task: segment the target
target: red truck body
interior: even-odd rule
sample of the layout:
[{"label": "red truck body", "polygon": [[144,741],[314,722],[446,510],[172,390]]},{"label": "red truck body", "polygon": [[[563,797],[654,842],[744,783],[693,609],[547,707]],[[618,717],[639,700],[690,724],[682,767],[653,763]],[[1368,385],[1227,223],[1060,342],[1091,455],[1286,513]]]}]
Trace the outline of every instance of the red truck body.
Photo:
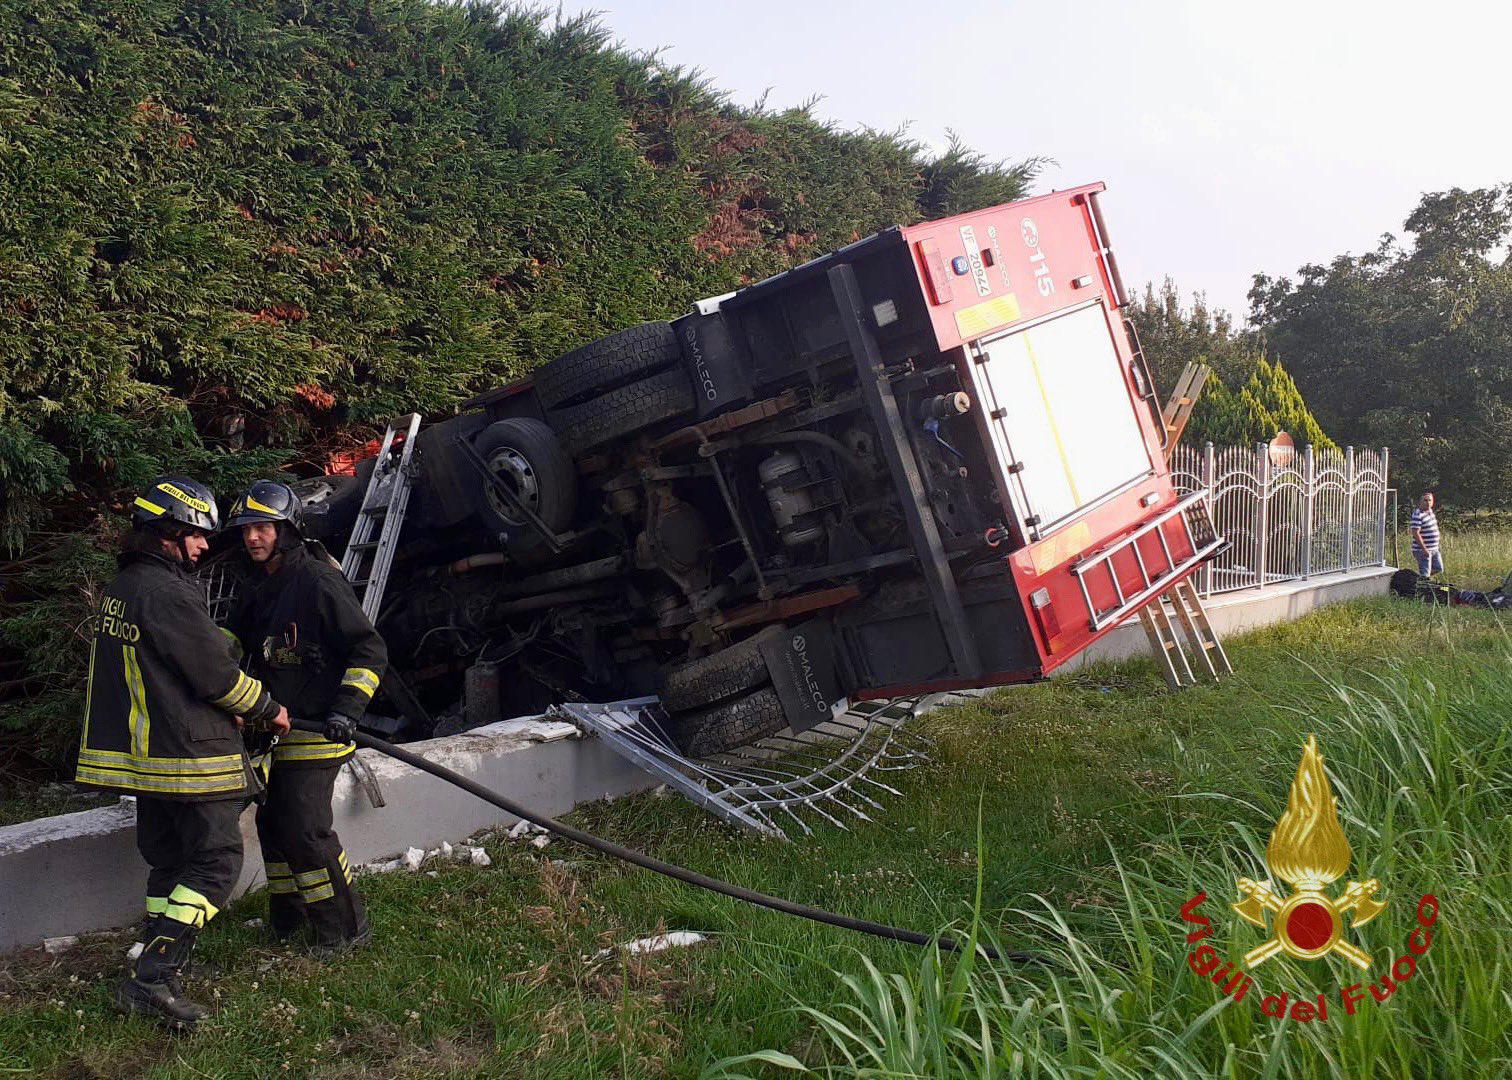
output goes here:
[{"label": "red truck body", "polygon": [[[379,626],[433,708],[451,708],[476,658],[507,654],[515,672],[493,684],[535,690],[470,712],[537,708],[566,692],[591,702],[659,692],[674,715],[676,741],[695,757],[788,725],[806,731],[845,700],[1025,682],[1044,677],[1194,571],[1221,546],[1201,499],[1177,495],[1166,462],[1164,421],[1132,327],[1094,184],[931,222],[886,230],[728,295],[701,301],[681,319],[625,329],[545,364],[533,375],[465,402],[463,413],[420,432],[419,512],[396,566],[398,591]],[[327,534],[341,536],[343,516],[328,512]],[[345,505],[333,490],[319,510]]]},{"label": "red truck body", "polygon": [[[980,434],[996,451],[994,477],[1004,505],[1015,509],[1016,548],[1006,557],[1040,660],[1036,671],[987,672],[979,679],[929,684],[928,690],[995,684],[1046,675],[1115,627],[1119,619],[1094,619],[1095,614],[1141,606],[1129,601],[1164,591],[1197,569],[1200,541],[1170,509],[1179,502],[1164,455],[1159,409],[1132,330],[1122,319],[1121,284],[1094,201],[1105,185],[1098,183],[903,229],[939,348],[956,357],[963,384],[972,388]],[[1015,469],[1032,439],[1026,427],[1029,412],[1042,419],[1050,444],[1033,447],[1048,459],[1041,468],[1066,474],[1066,489],[1039,501],[1025,483],[1032,469]],[[1078,574],[1072,569],[1137,532],[1137,552],[1125,547],[1092,573]],[[1087,456],[1111,456],[1119,469],[1092,470],[1090,488],[1077,487]],[[1055,324],[1069,318],[1082,322],[1073,335],[1054,335]],[[998,359],[1008,337],[1025,341],[1010,357]],[[919,688],[895,685],[875,688],[878,697]],[[1049,355],[1033,339],[1053,336]],[[1005,361],[1028,370],[1003,375]],[[1070,359],[1078,365],[1073,371],[1054,370]],[[1030,401],[1013,400],[1015,391],[1025,391]],[[1056,508],[1039,513],[1043,501]]]}]

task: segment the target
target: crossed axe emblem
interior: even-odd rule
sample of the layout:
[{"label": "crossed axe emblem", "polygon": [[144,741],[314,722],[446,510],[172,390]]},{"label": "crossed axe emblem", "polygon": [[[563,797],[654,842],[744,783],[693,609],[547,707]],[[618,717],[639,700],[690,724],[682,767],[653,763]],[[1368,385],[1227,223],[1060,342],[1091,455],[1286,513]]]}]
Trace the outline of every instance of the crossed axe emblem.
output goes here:
[{"label": "crossed axe emblem", "polygon": [[1315,959],[1336,952],[1362,969],[1368,969],[1372,961],[1370,956],[1357,946],[1342,939],[1343,915],[1352,913],[1351,928],[1357,928],[1371,921],[1385,908],[1386,903],[1373,899],[1381,884],[1378,879],[1349,883],[1336,900],[1316,888],[1302,888],[1284,900],[1267,883],[1241,877],[1238,882],[1241,900],[1232,906],[1241,917],[1254,925],[1265,928],[1267,911],[1272,914],[1270,939],[1245,954],[1244,963],[1252,969],[1282,950],[1297,959]]}]

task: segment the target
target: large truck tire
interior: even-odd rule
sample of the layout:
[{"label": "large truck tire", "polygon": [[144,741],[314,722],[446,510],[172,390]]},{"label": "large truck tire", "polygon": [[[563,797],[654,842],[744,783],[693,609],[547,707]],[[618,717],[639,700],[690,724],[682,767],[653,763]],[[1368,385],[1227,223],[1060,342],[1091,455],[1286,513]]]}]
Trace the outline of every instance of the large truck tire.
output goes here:
[{"label": "large truck tire", "polygon": [[[494,422],[477,435],[474,446],[491,470],[512,487],[516,495],[554,532],[561,532],[571,524],[577,505],[577,475],[571,459],[553,431],[546,424],[532,418],[508,418]],[[507,552],[519,563],[529,566],[549,556],[551,551],[537,531],[517,511],[507,505],[480,479],[477,486],[477,511],[489,530],[504,537]]]},{"label": "large truck tire", "polygon": [[669,322],[652,322],[614,333],[567,353],[537,370],[533,378],[535,391],[543,406],[549,409],[560,409],[583,403],[589,399],[679,364],[681,356],[676,335]]},{"label": "large truck tire", "polygon": [[680,750],[689,758],[704,758],[738,748],[785,728],[788,722],[775,688],[768,687],[705,709],[673,716],[671,735]]},{"label": "large truck tire", "polygon": [[547,411],[547,419],[570,454],[580,456],[654,425],[690,413],[694,406],[694,394],[688,377],[682,370],[670,370],[629,384],[565,409]]},{"label": "large truck tire", "polygon": [[705,707],[769,684],[769,674],[760,650],[762,642],[785,633],[783,626],[775,625],[764,629],[752,637],[707,656],[680,665],[669,670],[664,677],[660,696],[667,709],[675,713]]}]

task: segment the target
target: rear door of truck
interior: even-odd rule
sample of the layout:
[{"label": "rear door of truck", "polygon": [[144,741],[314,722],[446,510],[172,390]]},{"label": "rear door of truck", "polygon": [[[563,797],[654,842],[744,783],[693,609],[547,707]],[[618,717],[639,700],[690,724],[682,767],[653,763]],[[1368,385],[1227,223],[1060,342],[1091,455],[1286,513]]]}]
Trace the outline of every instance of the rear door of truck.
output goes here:
[{"label": "rear door of truck", "polygon": [[1095,184],[905,229],[939,346],[957,357],[983,440],[991,447],[993,477],[1013,538],[1008,560],[1046,672],[1064,662],[1145,602],[1191,572],[1216,543],[1188,500],[1179,500],[1167,469],[1154,389],[1121,314],[1122,288],[1096,200],[1104,185]]}]

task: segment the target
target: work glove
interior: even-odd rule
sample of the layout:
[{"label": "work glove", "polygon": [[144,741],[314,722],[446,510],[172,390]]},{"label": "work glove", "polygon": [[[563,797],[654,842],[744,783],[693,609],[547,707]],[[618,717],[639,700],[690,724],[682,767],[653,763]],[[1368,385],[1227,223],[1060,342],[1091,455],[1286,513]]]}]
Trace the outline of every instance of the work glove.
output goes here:
[{"label": "work glove", "polygon": [[343,744],[351,742],[357,729],[357,721],[345,715],[334,712],[328,715],[322,734],[326,740],[334,743]]}]

